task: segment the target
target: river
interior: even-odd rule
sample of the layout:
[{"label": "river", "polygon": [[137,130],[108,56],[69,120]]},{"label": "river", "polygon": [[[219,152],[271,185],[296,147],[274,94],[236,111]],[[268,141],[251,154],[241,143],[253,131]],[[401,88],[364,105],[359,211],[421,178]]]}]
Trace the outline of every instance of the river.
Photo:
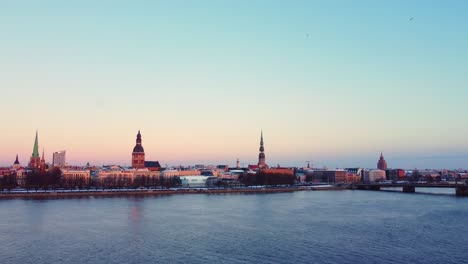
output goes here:
[{"label": "river", "polygon": [[451,195],[416,194],[370,191],[350,191],[306,191],[290,193],[257,194],[178,195],[154,197],[122,197],[39,200],[26,199],[0,200],[0,263],[95,263],[430,263],[468,263],[468,199]]}]

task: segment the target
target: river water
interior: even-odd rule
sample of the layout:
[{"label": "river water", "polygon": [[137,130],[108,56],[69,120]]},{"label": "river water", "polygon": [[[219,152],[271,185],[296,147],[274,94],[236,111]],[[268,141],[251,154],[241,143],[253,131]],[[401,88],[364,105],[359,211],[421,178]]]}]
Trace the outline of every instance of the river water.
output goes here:
[{"label": "river water", "polygon": [[14,200],[0,200],[0,263],[245,263],[468,263],[468,198],[460,198],[452,195],[415,194],[369,191],[305,191],[292,193],[258,194],[178,195],[154,197],[128,197],[37,200],[20,199]]}]

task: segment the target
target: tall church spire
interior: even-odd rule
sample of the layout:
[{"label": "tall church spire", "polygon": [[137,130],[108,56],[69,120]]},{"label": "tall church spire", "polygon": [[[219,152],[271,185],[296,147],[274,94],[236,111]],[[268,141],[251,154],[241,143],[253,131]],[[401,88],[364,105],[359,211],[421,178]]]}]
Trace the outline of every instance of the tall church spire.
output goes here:
[{"label": "tall church spire", "polygon": [[268,167],[267,166],[265,162],[264,146],[263,135],[263,131],[261,131],[260,147],[259,150],[260,151],[259,156],[258,166],[260,169]]},{"label": "tall church spire", "polygon": [[33,152],[30,159],[28,166],[29,168],[34,169],[38,169],[40,165],[40,161],[38,141],[38,131],[36,130],[35,142],[34,143]]},{"label": "tall church spire", "polygon": [[259,151],[262,152],[264,151],[264,147],[263,136],[263,131],[261,131],[260,147]]},{"label": "tall church spire", "polygon": [[37,158],[39,157],[38,146],[38,131],[36,130],[35,142],[34,145],[33,150],[32,157]]}]

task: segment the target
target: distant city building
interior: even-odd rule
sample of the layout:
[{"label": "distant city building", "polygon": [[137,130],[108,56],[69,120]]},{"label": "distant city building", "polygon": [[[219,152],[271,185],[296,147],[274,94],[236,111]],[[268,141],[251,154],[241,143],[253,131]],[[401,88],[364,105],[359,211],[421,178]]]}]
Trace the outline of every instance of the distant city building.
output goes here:
[{"label": "distant city building", "polygon": [[197,176],[201,175],[201,171],[197,170],[163,170],[165,171],[161,171],[160,175],[163,177],[172,177],[189,176]]},{"label": "distant city building", "polygon": [[216,179],[215,177],[207,176],[184,176],[180,177],[181,182],[181,186],[183,187],[200,188],[207,187],[207,183],[208,179]]},{"label": "distant city building", "polygon": [[36,129],[36,133],[35,140],[33,148],[33,152],[30,159],[28,166],[31,169],[39,169],[41,160],[39,155],[38,148],[39,150],[38,141],[38,132]]},{"label": "distant city building", "polygon": [[90,174],[91,174],[90,170],[78,170],[80,169],[72,170],[74,169],[70,170],[66,169],[61,171],[63,180],[67,181],[68,180],[82,180],[87,183],[89,182],[90,178]]},{"label": "distant city building", "polygon": [[335,169],[337,170],[312,170],[306,171],[306,181],[329,183],[342,183],[346,182],[347,176],[347,171],[339,169]]},{"label": "distant city building", "polygon": [[39,168],[42,173],[45,173],[47,169],[47,166],[45,160],[44,148],[43,150],[42,157],[40,161]]},{"label": "distant city building", "polygon": [[160,161],[145,161],[144,163],[144,167],[151,171],[159,171],[161,170],[161,166],[159,162]]},{"label": "distant city building", "polygon": [[261,135],[260,146],[259,151],[260,151],[259,155],[258,168],[261,169],[268,168],[268,164],[267,166],[265,159],[264,146],[263,135],[263,131],[261,131]]},{"label": "distant city building", "polygon": [[112,166],[112,167],[101,170],[97,173],[97,178],[100,183],[104,183],[110,185],[116,185],[120,183],[125,184],[131,184],[133,181],[135,170],[128,170],[121,168],[117,166]]},{"label": "distant city building", "polygon": [[400,180],[406,177],[406,171],[402,169],[387,169],[386,172],[387,179],[392,180]]},{"label": "distant city building", "polygon": [[18,153],[16,156],[16,159],[12,167],[15,169],[17,169],[21,168],[21,166],[18,159]]},{"label": "distant city building", "polygon": [[384,158],[382,152],[379,159],[379,160],[377,164],[377,168],[380,170],[385,170],[383,171],[387,170],[387,164]]},{"label": "distant city building", "polygon": [[362,168],[346,168],[347,175],[346,176],[346,183],[359,182],[363,180],[364,176],[364,169]]},{"label": "distant city building", "polygon": [[136,168],[136,169],[140,168],[144,168],[145,166],[144,161],[145,163],[145,154],[144,149],[142,145],[142,140],[141,136],[140,131],[138,131],[135,148],[133,148],[132,157],[132,168]]},{"label": "distant city building", "polygon": [[229,166],[227,165],[217,165],[216,167],[217,171],[223,171],[225,172],[229,171]]},{"label": "distant city building", "polygon": [[383,170],[377,169],[379,170],[373,170],[369,171],[368,178],[369,182],[373,182],[377,181],[386,180],[386,172]]},{"label": "distant city building", "polygon": [[62,151],[54,152],[53,155],[53,163],[52,161],[53,166],[61,167],[65,166],[66,162],[66,151],[64,150]]},{"label": "distant city building", "polygon": [[276,168],[272,169],[263,169],[259,170],[255,173],[246,172],[248,173],[242,173],[242,180],[244,184],[248,186],[255,185],[290,185],[295,183],[296,178],[293,169],[283,168]]}]

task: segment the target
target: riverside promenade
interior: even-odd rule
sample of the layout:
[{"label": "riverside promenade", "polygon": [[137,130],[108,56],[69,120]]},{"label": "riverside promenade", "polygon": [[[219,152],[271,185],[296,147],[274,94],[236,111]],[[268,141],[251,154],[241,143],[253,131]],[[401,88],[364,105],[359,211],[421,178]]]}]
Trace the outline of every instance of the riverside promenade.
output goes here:
[{"label": "riverside promenade", "polygon": [[0,192],[0,199],[11,199],[22,198],[43,199],[71,198],[82,197],[101,197],[124,196],[156,196],[167,195],[190,194],[251,194],[274,193],[305,191],[328,190],[344,190],[347,188],[330,186],[289,186],[287,187],[266,187],[244,188],[182,188],[160,189],[112,189],[78,190],[46,190],[14,191],[6,191]]}]

